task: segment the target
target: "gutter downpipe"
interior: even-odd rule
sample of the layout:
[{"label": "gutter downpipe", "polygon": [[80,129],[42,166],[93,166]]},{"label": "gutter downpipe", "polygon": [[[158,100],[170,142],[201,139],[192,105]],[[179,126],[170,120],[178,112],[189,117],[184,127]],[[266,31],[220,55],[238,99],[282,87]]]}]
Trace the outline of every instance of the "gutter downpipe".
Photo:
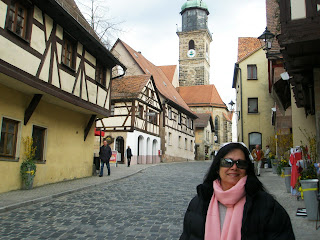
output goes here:
[{"label": "gutter downpipe", "polygon": [[243,99],[242,92],[242,72],[240,66],[239,68],[239,64],[236,64],[236,68],[240,71],[240,110],[241,126],[241,141],[242,143],[244,138],[243,135],[243,101],[242,97]]}]

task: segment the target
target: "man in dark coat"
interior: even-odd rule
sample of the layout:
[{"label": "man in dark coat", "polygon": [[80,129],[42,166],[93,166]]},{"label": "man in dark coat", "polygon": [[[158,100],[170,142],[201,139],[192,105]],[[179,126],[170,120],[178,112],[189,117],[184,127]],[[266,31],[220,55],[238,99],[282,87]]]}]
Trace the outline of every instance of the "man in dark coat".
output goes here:
[{"label": "man in dark coat", "polygon": [[99,157],[101,161],[101,165],[99,178],[103,176],[103,172],[104,164],[106,164],[108,171],[108,175],[110,175],[110,164],[109,162],[112,155],[112,152],[110,146],[108,145],[106,140],[103,141],[103,146],[100,147],[99,156]]},{"label": "man in dark coat", "polygon": [[129,145],[126,151],[127,161],[127,166],[130,167],[131,158],[132,156],[132,152],[130,147]]}]

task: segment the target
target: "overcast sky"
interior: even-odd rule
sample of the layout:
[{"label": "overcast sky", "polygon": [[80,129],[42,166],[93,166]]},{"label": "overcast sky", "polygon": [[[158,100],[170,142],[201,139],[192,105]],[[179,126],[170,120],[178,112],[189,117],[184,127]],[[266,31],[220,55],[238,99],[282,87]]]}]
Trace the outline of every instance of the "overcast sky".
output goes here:
[{"label": "overcast sky", "polygon": [[[116,36],[125,42],[137,51],[141,51],[144,56],[150,61],[156,65],[178,65],[179,51],[179,40],[176,33],[177,25],[181,28],[181,7],[187,0],[106,0],[100,1],[107,9],[105,16],[119,22],[123,22],[120,26],[124,31]],[[266,24],[266,19],[265,0],[205,0],[208,6],[210,14],[208,20],[208,25],[213,37],[211,45],[211,60],[210,83],[215,85],[223,101],[228,104],[232,98],[235,102],[235,91],[232,87],[234,65],[237,60],[238,41],[238,37],[257,37],[264,31]],[[79,2],[91,2],[91,0],[76,0],[82,12],[84,8]]]}]

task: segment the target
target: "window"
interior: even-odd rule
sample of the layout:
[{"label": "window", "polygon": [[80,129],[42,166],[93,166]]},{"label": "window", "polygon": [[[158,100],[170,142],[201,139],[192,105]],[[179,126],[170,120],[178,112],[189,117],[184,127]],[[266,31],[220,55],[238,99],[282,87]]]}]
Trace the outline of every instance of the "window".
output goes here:
[{"label": "window", "polygon": [[168,111],[168,118],[171,119],[172,119],[172,110],[169,106]]},{"label": "window", "polygon": [[179,136],[178,139],[178,147],[181,148],[181,136]]},{"label": "window", "polygon": [[258,98],[248,98],[248,113],[258,113]]},{"label": "window", "polygon": [[195,45],[194,40],[190,40],[189,43],[189,51],[191,49],[195,49]]},{"label": "window", "polygon": [[190,144],[190,151],[193,151],[193,141],[191,139]]},{"label": "window", "polygon": [[215,133],[215,143],[219,143],[219,139],[220,141],[219,136],[219,118],[217,115],[215,118],[215,127],[214,125]]},{"label": "window", "polygon": [[19,36],[24,39],[27,39],[27,30],[28,12],[27,8],[19,2],[17,1],[11,1],[10,8],[8,8],[7,28]]},{"label": "window", "polygon": [[182,125],[181,124],[182,122],[182,117],[180,112],[178,115],[178,124]]},{"label": "window", "polygon": [[157,113],[151,110],[149,110],[148,115],[148,121],[153,124],[157,125]]},{"label": "window", "polygon": [[19,122],[5,118],[3,118],[1,130],[0,149],[0,156],[10,158],[15,158],[16,153],[17,135]]},{"label": "window", "polygon": [[185,138],[185,150],[187,150],[187,138]]},{"label": "window", "polygon": [[72,68],[73,70],[74,66],[75,44],[73,40],[69,36],[67,33],[64,33],[64,39],[62,53],[62,63],[70,68]]},{"label": "window", "polygon": [[172,133],[169,132],[168,135],[168,145],[172,145]]},{"label": "window", "polygon": [[139,105],[139,107],[138,111],[139,115],[138,114],[139,118],[141,118],[142,120],[143,116],[144,109],[142,105]]},{"label": "window", "polygon": [[105,69],[101,64],[97,63],[95,75],[95,80],[99,83],[104,86],[106,85],[105,73]]},{"label": "window", "polygon": [[115,106],[113,103],[111,106],[111,111],[110,116],[114,116],[115,110]]},{"label": "window", "polygon": [[256,80],[257,78],[257,66],[255,65],[247,65],[247,79],[250,80]]},{"label": "window", "polygon": [[34,147],[36,147],[35,155],[35,159],[38,161],[44,161],[44,152],[45,144],[46,128],[44,128],[37,126],[33,126],[33,134],[32,132],[33,143]]},{"label": "window", "polygon": [[249,133],[249,150],[252,151],[255,147],[257,144],[261,146],[262,146],[262,137],[261,133],[255,132],[251,132],[253,133]]}]

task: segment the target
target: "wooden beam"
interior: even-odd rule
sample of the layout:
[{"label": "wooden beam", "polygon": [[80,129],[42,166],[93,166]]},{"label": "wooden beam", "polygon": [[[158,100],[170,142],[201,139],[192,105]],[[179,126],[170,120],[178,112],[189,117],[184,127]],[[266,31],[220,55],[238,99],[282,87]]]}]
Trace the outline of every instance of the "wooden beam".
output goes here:
[{"label": "wooden beam", "polygon": [[42,97],[42,94],[35,94],[29,105],[25,111],[24,118],[24,125],[26,125],[30,119],[35,110],[39,103]]},{"label": "wooden beam", "polygon": [[94,123],[97,116],[98,115],[91,115],[91,117],[84,131],[84,141],[86,141],[86,139],[91,128],[93,124]]}]

